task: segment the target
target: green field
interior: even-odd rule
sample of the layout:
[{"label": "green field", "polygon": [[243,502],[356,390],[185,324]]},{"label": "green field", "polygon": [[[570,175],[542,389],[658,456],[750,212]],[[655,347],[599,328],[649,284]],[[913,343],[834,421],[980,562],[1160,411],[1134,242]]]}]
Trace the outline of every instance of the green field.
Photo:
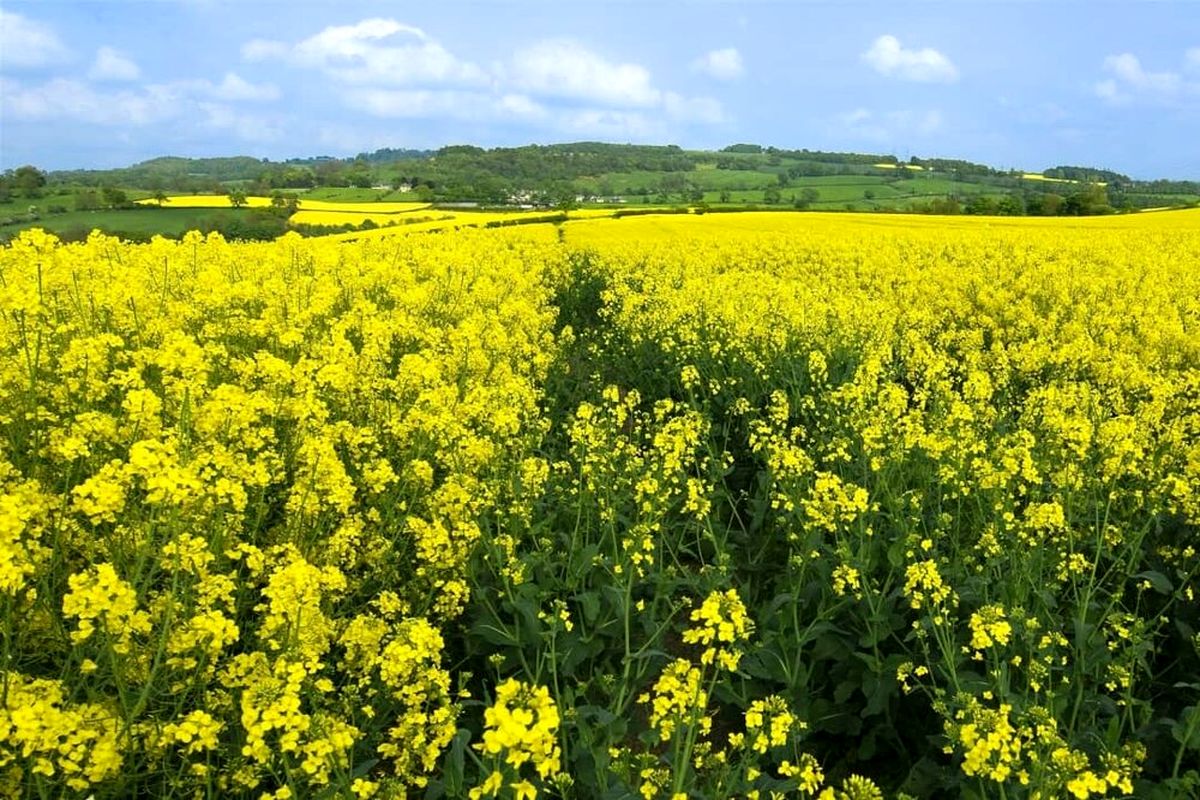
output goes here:
[{"label": "green field", "polygon": [[353,187],[324,187],[310,190],[287,190],[294,191],[304,198],[340,202],[410,202],[416,199],[413,194],[399,191],[369,188],[365,189]]},{"label": "green field", "polygon": [[25,220],[14,224],[0,225],[0,239],[8,238],[23,230],[31,228],[42,228],[56,234],[67,234],[73,237],[84,235],[94,229],[121,233],[178,235],[199,227],[203,221],[225,220],[251,213],[250,209],[207,209],[139,207],[132,209],[86,211],[71,211],[60,214],[41,214],[37,220]]}]

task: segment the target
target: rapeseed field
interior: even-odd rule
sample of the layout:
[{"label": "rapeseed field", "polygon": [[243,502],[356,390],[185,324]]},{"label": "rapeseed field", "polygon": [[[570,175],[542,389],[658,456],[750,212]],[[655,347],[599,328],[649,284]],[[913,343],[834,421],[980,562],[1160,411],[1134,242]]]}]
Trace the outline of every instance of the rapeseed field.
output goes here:
[{"label": "rapeseed field", "polygon": [[583,219],[523,227],[231,243],[216,234],[132,245],[98,234],[75,245],[29,230],[0,253],[0,797],[483,798],[992,798],[1193,797],[1200,791],[1200,552],[1200,217],[1189,211],[1082,220],[960,219],[773,213]]}]

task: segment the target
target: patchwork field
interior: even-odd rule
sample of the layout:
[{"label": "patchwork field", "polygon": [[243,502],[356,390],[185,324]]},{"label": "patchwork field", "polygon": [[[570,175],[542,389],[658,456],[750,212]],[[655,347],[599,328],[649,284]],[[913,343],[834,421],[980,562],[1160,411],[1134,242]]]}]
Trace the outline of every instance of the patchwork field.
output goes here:
[{"label": "patchwork field", "polygon": [[[545,217],[444,212],[452,218],[325,237],[231,244],[215,234],[131,245],[98,234],[76,245],[28,230],[0,253],[0,795],[18,797],[477,798],[986,798],[1193,797],[1200,789],[1200,607],[1196,602],[1200,513],[1200,210],[1060,219],[773,213]],[[305,199],[299,214],[442,214],[426,208],[325,209]]]}]

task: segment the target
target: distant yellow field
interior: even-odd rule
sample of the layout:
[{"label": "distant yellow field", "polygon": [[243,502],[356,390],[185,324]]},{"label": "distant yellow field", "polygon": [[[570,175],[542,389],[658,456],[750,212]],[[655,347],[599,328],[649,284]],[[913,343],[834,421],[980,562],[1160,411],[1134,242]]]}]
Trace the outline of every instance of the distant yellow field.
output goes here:
[{"label": "distant yellow field", "polygon": [[367,212],[375,214],[382,213],[405,213],[429,208],[431,204],[419,202],[365,202],[355,203],[301,199],[298,207],[303,211],[361,212]]},{"label": "distant yellow field", "polygon": [[[160,205],[165,208],[228,208],[232,206],[227,195],[181,195],[166,198]],[[250,207],[268,207],[272,204],[270,198],[266,197],[253,196],[246,199],[246,205]],[[139,204],[152,206],[159,205],[157,201],[151,198],[135,201]]]},{"label": "distant yellow field", "polygon": [[[412,202],[371,202],[347,203],[330,201],[299,199],[299,207],[302,211],[329,212],[385,214],[406,213],[429,207],[430,203]],[[161,206],[171,208],[228,208],[232,206],[227,195],[180,195],[166,198]],[[271,198],[263,196],[247,196],[245,205],[254,208],[271,207]],[[136,201],[142,205],[158,205],[157,201],[151,198]]]},{"label": "distant yellow field", "polygon": [[837,234],[863,236],[876,232],[926,231],[953,234],[1001,230],[1030,232],[1075,230],[1169,232],[1200,231],[1200,209],[1163,210],[1152,214],[1131,214],[1087,217],[988,217],[961,215],[952,216],[831,212],[749,212],[696,215],[661,214],[614,219],[594,219],[570,221],[565,226],[567,240],[577,242],[602,242],[624,239],[643,241],[661,238],[678,241],[687,236],[770,234]]},{"label": "distant yellow field", "polygon": [[[316,225],[337,226],[348,224],[357,226],[367,221],[383,226],[409,223],[415,219],[434,219],[444,217],[447,213],[428,208],[428,204],[415,204],[417,208],[405,211],[389,212],[383,209],[375,210],[310,209],[307,204],[301,203],[301,209],[289,218],[291,223],[297,225]],[[401,205],[399,204],[377,204],[381,205]],[[364,206],[369,204],[352,204]]]},{"label": "distant yellow field", "polygon": [[[1023,173],[1022,179],[1048,182],[1074,184],[1079,183],[1079,181],[1067,179],[1048,177],[1038,173]],[[1106,186],[1106,182],[1096,182],[1097,185]]]},{"label": "distant yellow field", "polygon": [[[427,222],[419,222],[332,235],[324,238],[343,241],[379,238],[403,234],[444,230],[486,227],[489,223],[522,222],[555,216],[556,212],[544,210],[536,211],[498,212],[463,211],[447,212],[438,212],[438,218]],[[581,215],[578,219],[595,219],[597,210],[571,212],[569,216]]]},{"label": "distant yellow field", "polygon": [[871,166],[886,169],[896,169],[901,166],[907,169],[917,171],[923,171],[925,167],[918,165],[906,164],[878,163]]},{"label": "distant yellow field", "polygon": [[[787,234],[855,230],[860,235],[875,231],[926,230],[930,231],[1025,230],[1103,230],[1200,231],[1200,209],[1159,210],[1152,214],[1133,214],[1087,217],[994,217],[828,212],[774,211],[704,214],[655,213],[618,218],[604,208],[570,211],[564,228],[570,241],[602,241],[632,237],[638,240],[649,238],[720,234]],[[524,230],[531,228],[529,221],[554,216],[549,211],[497,212],[457,211],[442,213],[434,220],[331,235],[322,238],[335,241],[355,241],[442,230],[481,228],[496,222],[525,222]]]}]

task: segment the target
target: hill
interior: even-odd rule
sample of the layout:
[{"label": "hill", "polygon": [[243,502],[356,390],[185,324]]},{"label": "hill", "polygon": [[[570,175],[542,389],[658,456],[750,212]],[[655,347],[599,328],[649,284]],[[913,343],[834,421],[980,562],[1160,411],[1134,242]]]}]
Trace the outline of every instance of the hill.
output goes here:
[{"label": "hill", "polygon": [[[82,215],[69,223],[81,228],[103,221],[113,230],[143,230],[150,220],[111,220],[100,212],[118,212],[133,199],[158,195],[237,192],[266,196],[282,192],[314,199],[351,202],[402,201],[522,208],[691,205],[730,210],[749,207],[823,210],[1041,216],[1082,215],[1190,205],[1200,202],[1200,181],[1173,180],[1138,181],[1112,169],[1061,165],[1037,173],[1000,169],[967,160],[939,157],[914,157],[904,162],[889,154],[788,149],[749,143],[733,144],[718,151],[687,150],[675,145],[636,145],[586,142],[491,148],[462,144],[427,150],[386,148],[348,158],[318,156],[277,161],[241,156],[214,158],[160,157],[119,169],[42,172],[26,166],[0,176],[0,236],[45,220],[48,215]],[[181,215],[163,233],[193,222]]]}]

